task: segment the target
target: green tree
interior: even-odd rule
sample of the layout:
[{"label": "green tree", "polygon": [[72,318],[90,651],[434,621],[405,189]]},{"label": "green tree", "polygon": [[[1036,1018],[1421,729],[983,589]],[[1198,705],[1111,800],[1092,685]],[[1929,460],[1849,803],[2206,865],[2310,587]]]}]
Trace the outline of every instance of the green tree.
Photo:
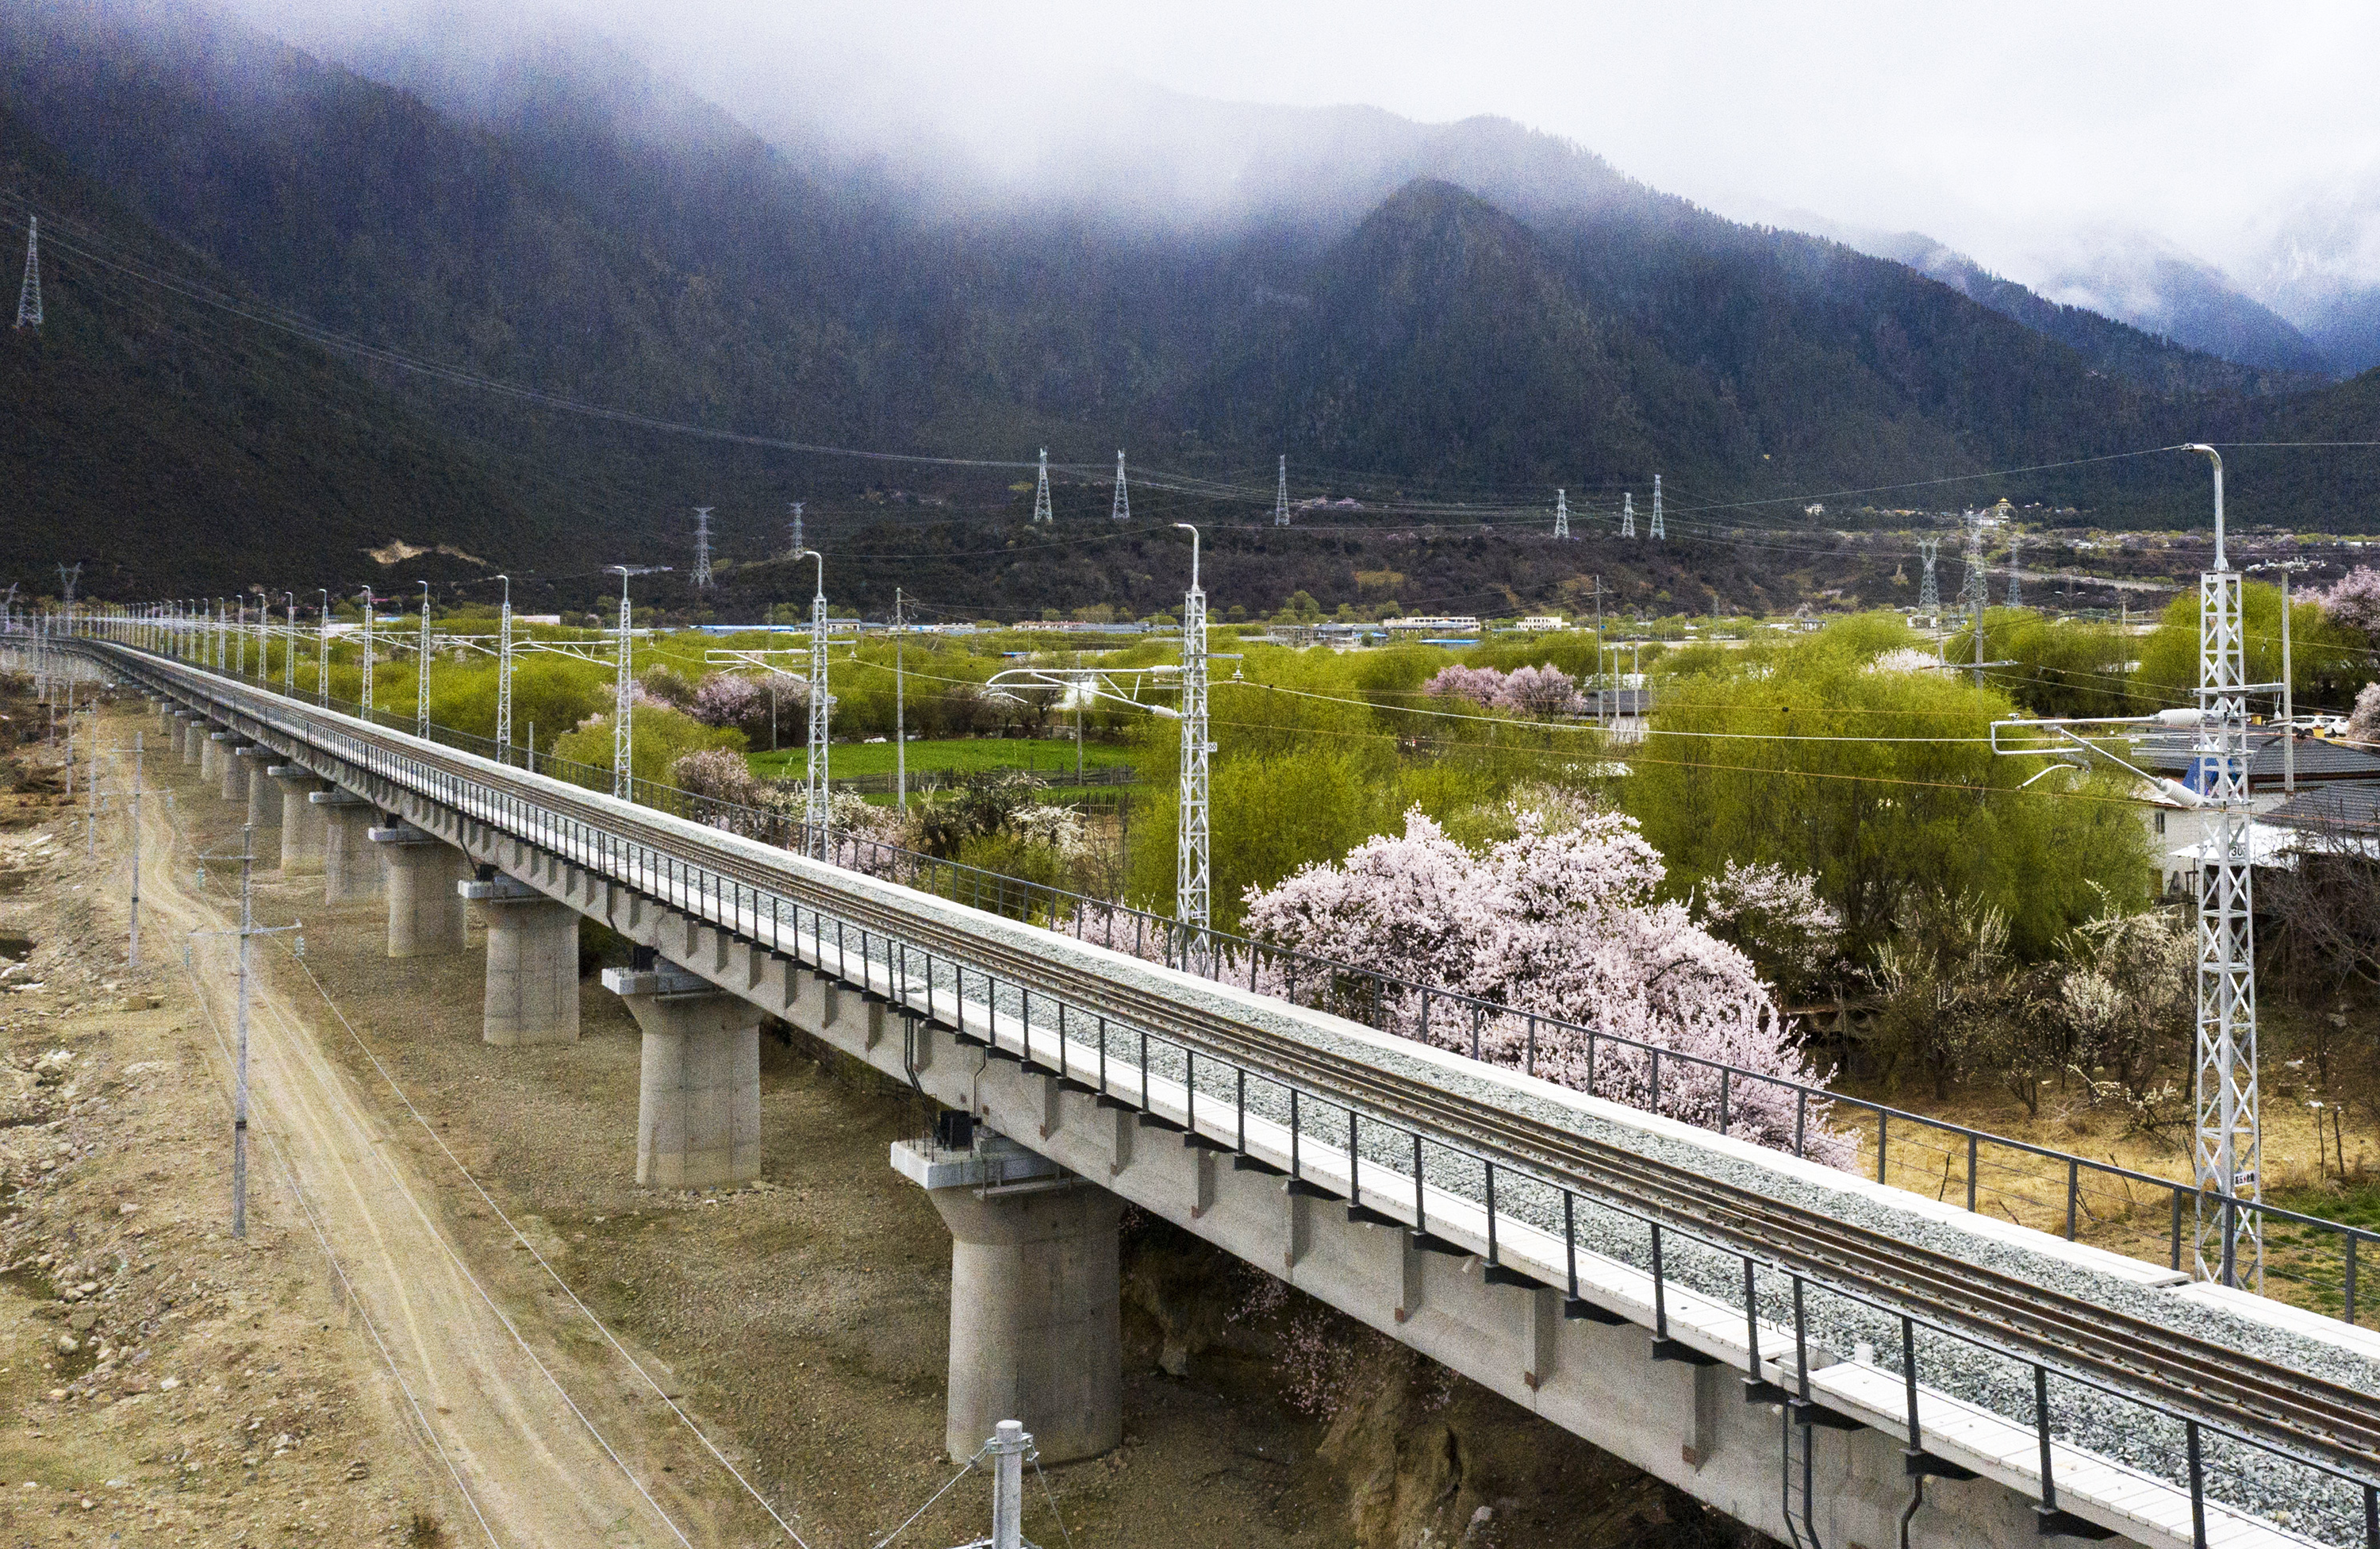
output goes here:
[{"label": "green tree", "polygon": [[1629,754],[1623,802],[1668,860],[1677,892],[1720,873],[1727,861],[1772,863],[1816,877],[1820,896],[1842,913],[1851,960],[1867,961],[1908,900],[1925,894],[1965,895],[2006,915],[2012,950],[2028,961],[2047,952],[2057,936],[2099,912],[2100,894],[2144,899],[2152,883],[2144,834],[2119,782],[2105,776],[2018,787],[2039,766],[1991,755],[1987,726],[2013,711],[2001,692],[1933,671],[1897,670],[1890,656],[1918,644],[1897,617],[1875,616],[1844,620],[1791,644],[1755,643],[1734,652],[1691,647],[1671,656],[1648,743]]},{"label": "green tree", "polygon": [[[2370,641],[2346,625],[2331,618],[2301,590],[2292,596],[2289,613],[2292,686],[2297,707],[2321,706],[2346,712],[2361,687],[2373,678]],[[2199,599],[2194,590],[2176,596],[2140,651],[2142,685],[2155,701],[2132,713],[2145,713],[2155,706],[2192,704],[2198,682]],[[2278,585],[2248,580],[2241,588],[2247,680],[2252,683],[2277,682],[2281,676],[2280,600]]]}]

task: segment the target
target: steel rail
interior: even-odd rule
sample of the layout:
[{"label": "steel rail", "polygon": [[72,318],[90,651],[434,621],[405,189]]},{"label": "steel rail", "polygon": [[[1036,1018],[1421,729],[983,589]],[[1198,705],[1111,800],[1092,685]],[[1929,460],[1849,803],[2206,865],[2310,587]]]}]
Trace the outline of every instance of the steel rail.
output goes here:
[{"label": "steel rail", "polygon": [[[1157,1035],[1163,1041],[1402,1128],[1471,1158],[1699,1239],[1714,1249],[1975,1344],[2325,1470],[2367,1480],[2380,1470],[2380,1406],[2357,1390],[2001,1272],[1532,1117],[1290,1038],[1256,1031],[1215,1012],[953,926],[795,863],[759,860],[608,801],[575,787],[528,775],[340,715],[336,735],[520,803],[555,823],[595,828],[723,879],[946,957]],[[179,665],[206,696],[334,758],[312,738],[321,712]],[[515,836],[545,848],[553,835],[524,831]],[[1208,994],[1220,988],[1194,976],[1190,984]],[[1288,1015],[1328,1016],[1281,1003]],[[260,701],[274,714],[255,714],[248,701]],[[741,920],[711,921],[739,932]],[[142,655],[139,667],[168,665]],[[294,710],[297,726],[276,724]]]}]

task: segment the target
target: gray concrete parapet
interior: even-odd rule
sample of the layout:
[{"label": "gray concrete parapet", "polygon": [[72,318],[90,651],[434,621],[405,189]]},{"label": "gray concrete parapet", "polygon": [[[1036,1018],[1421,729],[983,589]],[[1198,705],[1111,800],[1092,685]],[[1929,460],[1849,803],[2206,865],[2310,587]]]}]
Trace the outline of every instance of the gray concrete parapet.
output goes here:
[{"label": "gray concrete parapet", "polygon": [[323,871],[326,823],[323,810],[310,803],[309,795],[324,788],[325,783],[300,766],[273,764],[264,772],[279,785],[281,796],[280,841],[280,865],[284,876],[321,874]]},{"label": "gray concrete parapet", "polygon": [[323,862],[325,904],[357,903],[380,897],[382,891],[382,860],[368,836],[379,811],[370,801],[337,788],[310,792],[308,802],[323,812],[325,823]]},{"label": "gray concrete parapet", "polygon": [[466,880],[455,884],[459,896],[479,904],[487,925],[483,1041],[491,1045],[516,1046],[577,1042],[579,1034],[578,952],[579,914],[573,906],[554,901],[513,878],[499,876],[490,880]]},{"label": "gray concrete parapet", "polygon": [[1105,1190],[1062,1176],[1053,1164],[987,1131],[967,1150],[952,1151],[929,1141],[898,1142],[892,1148],[894,1168],[925,1187],[953,1238],[945,1445],[953,1458],[966,1458],[1003,1418],[1024,1421],[1046,1462],[1063,1462],[1096,1457],[1119,1445],[1123,1436],[1118,1226],[1122,1202]]},{"label": "gray concrete parapet", "polygon": [[664,1188],[695,1189],[747,1182],[759,1175],[758,1008],[672,965],[651,970],[605,970],[603,985],[620,995],[643,1031],[637,1181]]},{"label": "gray concrete parapet", "polygon": [[384,865],[384,889],[388,909],[387,956],[393,958],[449,955],[468,948],[468,908],[455,885],[469,873],[469,862],[464,853],[410,823],[368,829],[368,837],[382,854]]}]

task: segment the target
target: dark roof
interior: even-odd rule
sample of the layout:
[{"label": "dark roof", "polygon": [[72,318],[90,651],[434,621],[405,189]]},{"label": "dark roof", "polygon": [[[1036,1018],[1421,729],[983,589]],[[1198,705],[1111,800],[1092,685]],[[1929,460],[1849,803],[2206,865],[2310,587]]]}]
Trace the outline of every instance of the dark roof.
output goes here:
[{"label": "dark roof", "polygon": [[2330,782],[2318,789],[2301,791],[2280,807],[2256,819],[2259,823],[2297,829],[2380,832],[2380,780]]},{"label": "dark roof", "polygon": [[[2299,782],[2380,781],[2380,754],[2360,747],[2301,736],[2295,745],[2295,773]],[[2144,738],[2138,745],[2137,762],[2142,768],[2180,779],[2193,770],[2197,759],[2194,736],[2173,735]],[[2277,788],[2284,780],[2284,753],[2282,735],[2272,729],[2251,727],[2250,788]]]},{"label": "dark roof", "polygon": [[1654,693],[1648,689],[1590,689],[1583,691],[1587,714],[1598,714],[1608,702],[1610,713],[1623,716],[1646,714],[1653,709]]}]

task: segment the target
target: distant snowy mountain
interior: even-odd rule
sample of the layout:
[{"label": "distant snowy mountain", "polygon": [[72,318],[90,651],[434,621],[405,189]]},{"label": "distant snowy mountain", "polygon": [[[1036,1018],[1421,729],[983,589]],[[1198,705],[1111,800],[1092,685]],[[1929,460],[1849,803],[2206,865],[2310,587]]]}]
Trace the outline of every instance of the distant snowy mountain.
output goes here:
[{"label": "distant snowy mountain", "polygon": [[2380,365],[2380,166],[2362,176],[2288,196],[2270,218],[2258,260],[2249,273],[2251,287],[2327,353],[2344,372],[2361,372]]},{"label": "distant snowy mountain", "polygon": [[2079,232],[2066,253],[2050,259],[2034,288],[2051,300],[2087,309],[2231,360],[2284,371],[2334,374],[2338,364],[2279,312],[2252,298],[2217,269],[2152,235],[2125,229]]}]

